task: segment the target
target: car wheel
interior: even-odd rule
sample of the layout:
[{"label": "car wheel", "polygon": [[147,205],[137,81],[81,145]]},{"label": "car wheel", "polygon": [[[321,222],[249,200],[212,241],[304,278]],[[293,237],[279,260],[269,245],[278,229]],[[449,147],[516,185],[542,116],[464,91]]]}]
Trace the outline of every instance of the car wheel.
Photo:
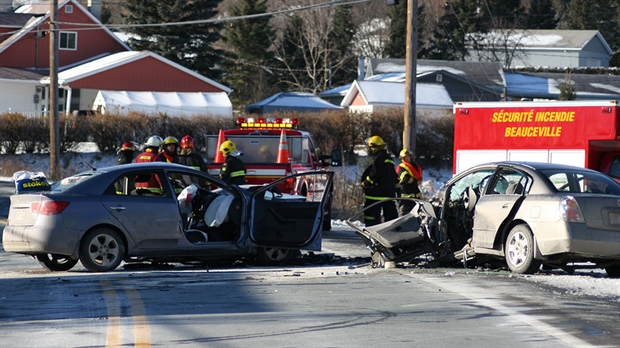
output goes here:
[{"label": "car wheel", "polygon": [[51,271],[67,271],[74,267],[77,264],[78,260],[75,260],[70,257],[65,255],[51,254],[37,254],[36,257],[40,264],[45,268]]},{"label": "car wheel", "polygon": [[541,260],[534,260],[534,239],[531,231],[527,225],[522,224],[513,227],[509,234],[505,244],[505,258],[508,266],[512,272],[522,274],[528,274],[536,272],[540,268]]},{"label": "car wheel", "polygon": [[256,260],[258,264],[268,266],[281,264],[293,258],[295,250],[290,249],[274,248],[262,247],[257,249]]},{"label": "car wheel", "polygon": [[83,236],[80,247],[80,260],[84,267],[90,271],[95,272],[104,272],[114,270],[121,263],[125,256],[125,248],[124,241],[116,231],[108,228],[98,228],[87,233]]},{"label": "car wheel", "polygon": [[606,267],[605,268],[606,274],[607,272],[608,277],[613,278],[620,278],[620,264],[616,263],[617,264],[610,265]]}]

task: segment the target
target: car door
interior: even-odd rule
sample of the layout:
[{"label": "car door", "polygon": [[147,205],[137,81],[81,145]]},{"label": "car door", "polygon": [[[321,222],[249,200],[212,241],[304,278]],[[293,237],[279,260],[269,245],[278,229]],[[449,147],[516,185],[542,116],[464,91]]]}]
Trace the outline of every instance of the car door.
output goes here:
[{"label": "car door", "polygon": [[[314,250],[320,250],[321,242],[322,222],[326,215],[325,212],[334,173],[330,171],[310,171],[280,179],[255,191],[251,196],[250,202],[249,227],[249,238],[245,243],[254,246]],[[316,190],[313,195],[303,196],[280,193],[276,186],[287,179],[300,180],[304,175],[309,182],[325,182],[324,186]]]},{"label": "car door", "polygon": [[[166,249],[176,247],[182,226],[177,201],[175,196],[161,171],[148,171],[143,170],[127,172],[116,179],[104,193],[101,199],[101,203],[124,229],[135,243],[136,247],[140,249]],[[161,194],[136,187],[136,183],[147,182],[153,175],[161,185]]]},{"label": "car door", "polygon": [[528,185],[528,178],[522,173],[511,168],[500,168],[496,173],[484,192],[478,200],[475,208],[472,241],[473,246],[477,247],[492,248],[497,234],[502,224],[513,217],[521,202],[524,199],[525,189]]}]

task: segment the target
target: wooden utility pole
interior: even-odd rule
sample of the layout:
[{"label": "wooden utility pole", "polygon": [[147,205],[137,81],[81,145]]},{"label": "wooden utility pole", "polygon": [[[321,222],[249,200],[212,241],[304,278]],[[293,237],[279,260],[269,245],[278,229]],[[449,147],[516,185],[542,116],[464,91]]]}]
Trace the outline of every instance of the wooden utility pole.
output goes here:
[{"label": "wooden utility pole", "polygon": [[407,0],[407,24],[406,47],[406,77],[404,114],[403,147],[409,149],[413,154],[412,159],[415,159],[416,141],[416,104],[417,62],[417,23],[418,11],[417,0]]},{"label": "wooden utility pole", "polygon": [[50,171],[49,175],[52,180],[56,180],[60,179],[59,164],[59,120],[58,101],[59,97],[58,88],[58,52],[59,34],[57,21],[58,15],[58,0],[53,0],[51,3],[50,30],[50,83],[49,87],[50,91],[50,113],[49,117],[50,135]]}]

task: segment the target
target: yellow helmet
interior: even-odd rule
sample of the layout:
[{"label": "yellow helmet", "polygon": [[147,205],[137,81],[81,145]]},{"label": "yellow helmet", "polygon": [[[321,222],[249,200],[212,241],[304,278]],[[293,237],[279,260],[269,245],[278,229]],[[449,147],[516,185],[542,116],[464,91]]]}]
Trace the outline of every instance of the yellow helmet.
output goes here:
[{"label": "yellow helmet", "polygon": [[371,137],[367,140],[367,145],[372,148],[375,147],[382,147],[386,145],[384,141],[380,136],[376,135]]},{"label": "yellow helmet", "polygon": [[163,144],[165,146],[172,144],[179,145],[179,142],[176,137],[170,136],[169,136],[164,139]]},{"label": "yellow helmet", "polygon": [[220,152],[225,156],[231,155],[234,156],[238,156],[240,153],[233,142],[229,140],[225,140],[220,146]]},{"label": "yellow helmet", "polygon": [[404,149],[400,151],[399,158],[401,159],[408,155],[412,157],[413,157],[413,153],[409,150],[408,149]]}]

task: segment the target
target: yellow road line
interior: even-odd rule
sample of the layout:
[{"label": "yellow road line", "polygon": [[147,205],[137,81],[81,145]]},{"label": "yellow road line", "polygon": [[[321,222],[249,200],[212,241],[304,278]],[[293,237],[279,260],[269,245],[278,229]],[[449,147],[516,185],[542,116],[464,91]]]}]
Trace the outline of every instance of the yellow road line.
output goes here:
[{"label": "yellow road line", "polygon": [[148,323],[146,316],[146,311],[143,303],[138,293],[135,289],[126,289],[125,291],[130,302],[131,309],[133,317],[134,329],[134,335],[135,347],[150,348],[150,333]]},{"label": "yellow road line", "polygon": [[119,298],[110,281],[106,280],[100,280],[105,298],[108,312],[108,329],[106,347],[118,347],[122,346],[121,315],[121,308]]},{"label": "yellow road line", "polygon": [[[122,333],[122,325],[121,321],[122,317],[121,309],[121,305],[118,294],[114,289],[111,282],[107,280],[100,280],[106,302],[108,313],[108,329],[106,347],[119,347],[123,346]],[[126,289],[125,292],[129,302],[132,315],[134,339],[134,347],[151,348],[150,339],[150,331],[147,320],[145,307],[137,291],[133,289]]]}]

